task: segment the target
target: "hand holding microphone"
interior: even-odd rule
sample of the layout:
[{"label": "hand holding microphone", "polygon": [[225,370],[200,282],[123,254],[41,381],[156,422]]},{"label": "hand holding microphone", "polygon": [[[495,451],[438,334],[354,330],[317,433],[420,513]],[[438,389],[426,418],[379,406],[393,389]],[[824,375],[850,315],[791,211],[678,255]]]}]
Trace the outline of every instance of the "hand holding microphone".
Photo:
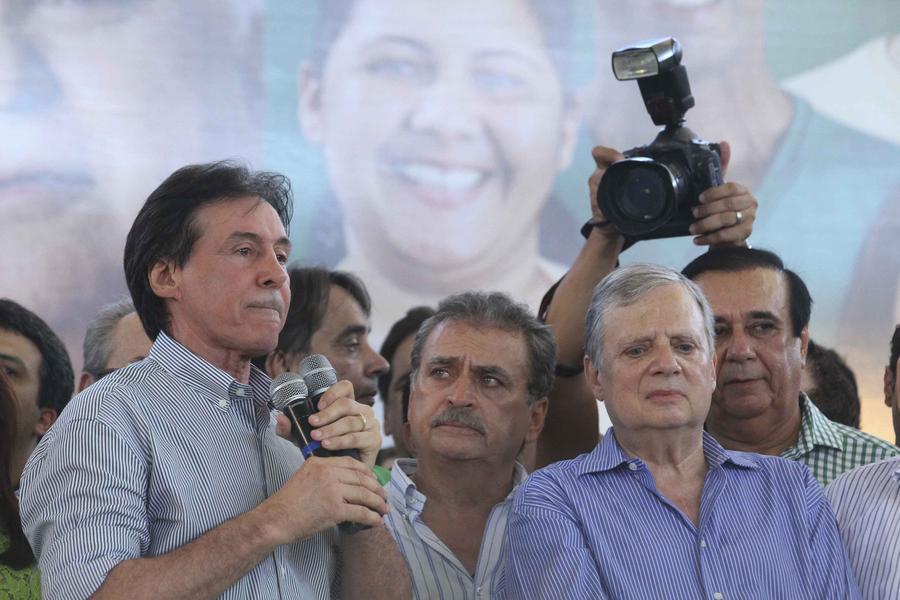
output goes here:
[{"label": "hand holding microphone", "polygon": [[[355,401],[352,386],[348,381],[337,382],[336,373],[326,358],[320,355],[312,355],[301,361],[300,375],[290,372],[279,375],[272,383],[270,405],[283,413],[290,423],[291,438],[300,448],[305,458],[320,457],[349,456],[366,464],[371,468],[381,444],[379,429],[371,408]],[[341,530],[347,532],[363,528],[354,523],[340,523]]]}]

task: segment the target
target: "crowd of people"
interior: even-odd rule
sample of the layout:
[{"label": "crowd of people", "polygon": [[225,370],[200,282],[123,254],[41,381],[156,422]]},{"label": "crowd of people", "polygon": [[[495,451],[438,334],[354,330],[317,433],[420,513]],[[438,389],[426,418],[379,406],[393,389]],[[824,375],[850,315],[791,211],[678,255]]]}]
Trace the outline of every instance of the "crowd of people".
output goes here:
[{"label": "crowd of people", "polygon": [[[379,353],[370,345],[372,303],[364,281],[353,273],[289,264],[292,195],[285,177],[227,161],[188,166],[175,171],[147,199],[128,233],[123,258],[130,295],[101,308],[84,335],[84,369],[77,381],[62,342],[37,314],[11,300],[0,300],[0,504],[0,590],[14,598],[222,597],[611,598],[639,597],[890,598],[900,593],[900,448],[858,430],[859,404],[853,377],[838,355],[810,341],[811,291],[778,255],[747,246],[758,204],[747,188],[732,182],[704,191],[695,210],[694,242],[711,247],[680,272],[651,264],[617,265],[625,241],[597,207],[596,183],[619,152],[597,146],[585,244],[566,275],[547,292],[539,316],[503,292],[459,291],[432,307],[412,307],[391,329]],[[339,381],[324,392],[310,421],[313,438],[329,451],[355,449],[359,456],[303,456],[289,440],[287,419],[270,405],[270,381],[313,354],[328,358]],[[884,393],[900,437],[900,327],[891,338]],[[382,448],[382,429],[372,408],[380,394],[394,447]],[[605,405],[613,427],[600,432],[596,402]],[[337,527],[346,521],[363,526],[351,534]],[[379,480],[377,463],[392,470]]]}]

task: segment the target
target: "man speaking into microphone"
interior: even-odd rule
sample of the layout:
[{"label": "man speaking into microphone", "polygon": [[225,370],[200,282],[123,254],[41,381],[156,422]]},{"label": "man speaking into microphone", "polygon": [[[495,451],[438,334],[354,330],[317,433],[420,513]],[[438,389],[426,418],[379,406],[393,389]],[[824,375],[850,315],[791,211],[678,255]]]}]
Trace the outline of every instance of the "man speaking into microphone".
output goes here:
[{"label": "man speaking into microphone", "polygon": [[[387,508],[384,492],[371,471],[382,438],[371,408],[356,401],[350,382],[338,382],[322,393],[310,422],[322,447],[331,451],[357,449],[360,460],[345,456],[303,458],[296,447],[276,435],[276,420],[269,408],[269,380],[250,360],[274,349],[291,298],[285,266],[291,248],[287,235],[292,203],[289,182],[279,174],[255,172],[228,162],[185,167],[175,172],[149,196],[128,234],[124,258],[127,283],[144,328],[154,343],[148,358],[117,371],[77,396],[33,455],[23,475],[21,505],[23,524],[40,565],[43,591],[50,598],[324,598],[405,594],[404,566],[381,522]],[[340,535],[336,526],[346,522],[370,527],[359,533]]]}]

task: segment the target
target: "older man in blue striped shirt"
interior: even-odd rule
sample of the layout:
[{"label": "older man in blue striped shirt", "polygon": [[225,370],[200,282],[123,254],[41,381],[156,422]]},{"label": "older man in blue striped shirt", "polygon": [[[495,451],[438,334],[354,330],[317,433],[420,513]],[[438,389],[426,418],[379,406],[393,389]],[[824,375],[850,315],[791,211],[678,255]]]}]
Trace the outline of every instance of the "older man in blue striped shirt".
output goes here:
[{"label": "older man in blue striped shirt", "polygon": [[[344,575],[346,595],[380,591],[379,583],[403,585],[402,563],[380,521],[387,508],[383,491],[370,471],[381,441],[371,408],[355,401],[351,384],[341,381],[326,391],[312,420],[316,437],[327,449],[359,448],[362,461],[341,457],[301,459],[298,450],[276,435],[276,420],[267,407],[269,379],[249,361],[274,349],[290,296],[285,266],[291,246],[286,234],[291,208],[290,188],[284,177],[228,163],[188,166],[174,173],[150,195],[130,230],[125,249],[126,278],[141,322],[154,343],[146,359],[110,375],[75,398],[28,463],[22,484],[21,511],[24,528],[39,560],[44,594],[50,598],[330,598]],[[375,527],[339,542],[334,525],[350,520]],[[360,571],[379,573],[377,563],[390,566],[393,556],[397,562],[388,579],[359,582]],[[345,573],[338,573],[337,544],[345,553]]]},{"label": "older man in blue striped shirt", "polygon": [[588,315],[586,375],[596,396],[606,402],[613,427],[593,452],[537,471],[517,492],[509,518],[506,563],[499,598],[769,598],[845,599],[859,595],[837,532],[834,517],[820,487],[807,467],[784,459],[725,450],[702,429],[716,383],[712,311],[699,289],[682,275],[662,267],[635,265],[614,271],[595,290]]}]

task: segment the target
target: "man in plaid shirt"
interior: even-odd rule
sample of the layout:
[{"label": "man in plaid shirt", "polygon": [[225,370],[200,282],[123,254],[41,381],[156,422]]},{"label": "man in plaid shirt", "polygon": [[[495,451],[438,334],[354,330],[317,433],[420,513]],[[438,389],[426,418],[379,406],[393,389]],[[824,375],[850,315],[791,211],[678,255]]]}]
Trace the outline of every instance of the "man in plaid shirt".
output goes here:
[{"label": "man in plaid shirt", "polygon": [[780,456],[806,464],[820,483],[826,485],[843,472],[858,466],[900,454],[900,449],[878,438],[830,420],[822,414],[800,389],[809,337],[809,322],[812,300],[802,279],[784,266],[779,257],[768,251],[739,247],[716,248],[692,261],[682,272],[700,286],[712,306],[715,318],[717,365],[717,388],[705,426],[725,448]]}]

